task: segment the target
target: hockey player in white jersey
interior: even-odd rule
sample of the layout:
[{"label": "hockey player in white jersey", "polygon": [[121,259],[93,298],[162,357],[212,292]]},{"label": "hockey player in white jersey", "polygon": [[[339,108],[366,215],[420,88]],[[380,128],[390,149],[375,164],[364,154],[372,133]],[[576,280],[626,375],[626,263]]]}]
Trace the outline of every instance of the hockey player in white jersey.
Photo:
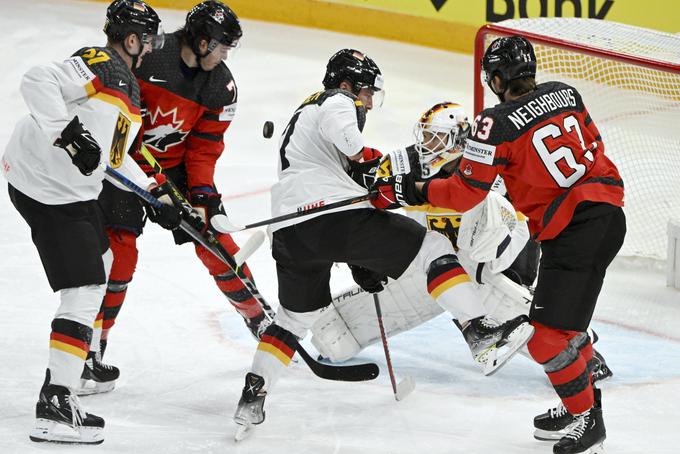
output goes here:
[{"label": "hockey player in white jersey", "polygon": [[[506,199],[503,181],[499,177],[484,202],[468,212],[462,213],[453,209],[438,208],[428,205],[405,207],[406,214],[428,228],[446,235],[457,250],[458,258],[470,276],[474,276],[479,295],[489,313],[484,322],[492,325],[528,313],[532,299],[531,291],[500,273],[509,269],[520,253],[526,253],[525,247],[530,236],[526,217],[516,211]],[[380,341],[373,298],[367,290],[373,285],[383,286],[382,277],[364,273],[366,291],[359,286],[353,286],[335,294],[332,301],[312,327],[312,342],[322,356],[336,362],[344,361],[355,356],[364,348]],[[415,143],[403,150],[420,179],[442,178],[456,170],[470,127],[464,110],[459,104],[444,102],[435,105],[423,114],[414,127]],[[382,315],[387,337],[415,328],[440,314],[444,311],[418,283],[418,276],[405,274],[397,280],[391,280],[385,284],[381,294]],[[356,167],[355,181],[366,181],[365,175],[371,175],[384,170],[394,158],[388,154],[380,166],[375,162]],[[612,375],[602,356],[595,351],[592,367],[594,381],[605,379]],[[500,358],[515,353],[505,344],[486,354]],[[466,328],[456,321],[458,328]],[[528,356],[525,347],[521,352]]]},{"label": "hockey player in white jersey", "polygon": [[[107,274],[111,264],[111,255],[97,200],[107,164],[114,168],[141,187],[149,189],[160,198],[166,189],[164,185],[147,177],[127,153],[141,125],[139,88],[131,70],[160,41],[158,16],[151,7],[138,0],[115,0],[108,8],[104,30],[108,39],[106,47],[83,48],[62,62],[32,68],[23,77],[20,90],[31,114],[18,121],[2,159],[2,169],[9,184],[9,198],[30,227],[32,239],[38,251],[51,288],[60,294],[60,303],[51,325],[48,367],[36,407],[36,423],[30,434],[31,441],[97,444],[103,441],[104,420],[83,410],[73,390],[79,386],[91,340],[95,318],[106,289]],[[155,213],[157,222],[168,229],[178,227],[180,220],[179,209],[166,205]]]},{"label": "hockey player in white jersey", "polygon": [[[337,261],[397,279],[406,272],[416,274],[437,303],[462,322],[479,321],[485,314],[470,278],[461,265],[449,240],[438,232],[429,231],[409,217],[373,208],[373,201],[343,207],[272,225],[272,253],[277,265],[280,307],[273,324],[269,326],[261,338],[235,414],[235,421],[240,426],[237,439],[253,425],[264,422],[264,399],[295,354],[295,338],[303,338],[331,300],[329,283],[331,266]],[[355,182],[348,173],[350,162],[361,159],[364,147],[362,133],[366,111],[379,104],[384,92],[382,74],[373,60],[356,50],[344,48],[330,58],[323,83],[325,90],[308,97],[293,115],[280,140],[279,182],[272,187],[272,215],[276,216],[367,194],[367,190]],[[516,333],[525,343],[533,332],[524,319],[519,318],[515,326],[502,336]],[[471,330],[482,329],[481,324],[472,322]],[[490,329],[501,333],[505,329],[496,327]]]}]

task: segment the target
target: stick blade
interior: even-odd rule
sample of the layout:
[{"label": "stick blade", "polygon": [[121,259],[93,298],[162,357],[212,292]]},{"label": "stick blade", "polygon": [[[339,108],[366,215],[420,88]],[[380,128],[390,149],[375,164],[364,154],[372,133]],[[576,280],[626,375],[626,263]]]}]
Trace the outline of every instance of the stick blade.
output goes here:
[{"label": "stick blade", "polygon": [[226,215],[221,214],[213,216],[210,220],[211,225],[214,229],[221,233],[232,233],[244,230],[245,227],[231,222]]},{"label": "stick blade", "polygon": [[234,256],[235,261],[239,267],[264,243],[265,235],[262,231],[258,230],[250,236],[246,242],[241,246],[239,250]]},{"label": "stick blade", "polygon": [[396,387],[395,400],[400,401],[407,397],[415,388],[416,383],[412,376],[405,376],[397,385]]}]

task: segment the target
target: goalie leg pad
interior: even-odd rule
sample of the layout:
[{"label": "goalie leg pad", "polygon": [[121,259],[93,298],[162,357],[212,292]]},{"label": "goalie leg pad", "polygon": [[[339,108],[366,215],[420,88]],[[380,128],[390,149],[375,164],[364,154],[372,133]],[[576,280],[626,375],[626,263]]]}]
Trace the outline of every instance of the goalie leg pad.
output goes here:
[{"label": "goalie leg pad", "polygon": [[[355,356],[363,349],[380,341],[380,336],[374,302],[371,294],[364,291],[359,286],[353,286],[335,295],[331,306],[323,310],[320,318],[311,328],[313,335],[312,342],[322,355],[334,361],[343,361]],[[425,279],[415,268],[410,268],[398,279],[389,281],[380,295],[380,300],[386,336],[390,337],[418,326],[442,313],[442,308],[427,294]]]}]

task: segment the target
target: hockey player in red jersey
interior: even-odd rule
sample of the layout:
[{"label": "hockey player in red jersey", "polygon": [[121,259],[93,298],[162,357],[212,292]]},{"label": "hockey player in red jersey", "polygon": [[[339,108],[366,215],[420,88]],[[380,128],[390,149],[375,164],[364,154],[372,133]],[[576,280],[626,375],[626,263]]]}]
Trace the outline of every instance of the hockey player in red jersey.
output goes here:
[{"label": "hockey player in red jersey", "polygon": [[[190,10],[183,28],[167,36],[163,49],[146,59],[136,71],[141,90],[141,98],[144,109],[143,143],[162,167],[165,174],[184,192],[191,203],[202,215],[206,225],[210,228],[210,217],[224,212],[220,195],[213,179],[216,162],[224,150],[223,136],[233,119],[237,103],[237,88],[230,71],[223,61],[232,50],[238,46],[242,33],[238,17],[224,4],[217,1],[204,1]],[[101,344],[102,354],[106,346],[108,333],[114,324],[133,276],[138,258],[136,242],[144,226],[144,208],[137,198],[106,184],[100,198],[107,220],[107,230],[114,255],[114,260],[105,300],[97,320],[102,327]],[[214,279],[217,286],[244,319],[249,330],[257,337],[264,328],[265,314],[261,305],[245,291],[242,283],[230,269],[201,246],[196,245],[196,253]],[[96,393],[111,388],[119,370],[99,362],[92,374]],[[229,235],[216,233],[217,238],[232,256],[240,249]],[[182,230],[173,232],[176,244],[192,241]],[[134,156],[144,170],[151,174],[152,169],[140,153]],[[250,271],[244,266],[245,271],[250,277]]]},{"label": "hockey player in red jersey", "polygon": [[[154,10],[139,0],[114,0],[108,8],[104,30],[108,38],[106,47],[85,47],[63,62],[31,68],[23,77],[21,91],[30,113],[18,122],[2,160],[2,167],[9,184],[10,200],[31,228],[31,237],[37,249],[51,288],[60,294],[60,303],[51,325],[48,368],[36,408],[36,422],[29,439],[39,442],[98,444],[104,440],[104,420],[83,410],[76,395],[86,359],[90,360],[89,344],[93,335],[93,325],[104,295],[112,257],[104,227],[102,214],[96,199],[101,190],[106,166],[114,168],[138,185],[159,196],[167,188],[148,177],[126,153],[141,126],[139,88],[131,69],[163,38],[158,33],[160,21]],[[180,223],[180,208],[165,206],[156,211],[155,219],[166,228],[176,228]]]},{"label": "hockey player in red jersey", "polygon": [[536,331],[528,346],[532,357],[543,366],[563,405],[535,418],[534,425],[543,438],[565,434],[553,447],[554,454],[564,454],[599,451],[606,436],[603,420],[600,391],[592,386],[591,373],[587,365],[593,354],[591,339],[586,334],[608,265],[616,255],[624,240],[626,227],[623,209],[624,185],[616,167],[605,155],[603,141],[577,90],[563,83],[551,82],[535,85],[536,60],[532,45],[523,37],[515,37],[495,39],[486,51],[482,63],[488,85],[502,102],[476,116],[458,171],[448,179],[416,183],[412,175],[401,175],[376,181],[375,187],[381,192],[375,205],[385,208],[426,203],[443,207],[455,206],[469,210],[483,199],[497,175],[501,175],[516,208],[529,216],[532,233],[541,243],[542,258],[530,316]]}]

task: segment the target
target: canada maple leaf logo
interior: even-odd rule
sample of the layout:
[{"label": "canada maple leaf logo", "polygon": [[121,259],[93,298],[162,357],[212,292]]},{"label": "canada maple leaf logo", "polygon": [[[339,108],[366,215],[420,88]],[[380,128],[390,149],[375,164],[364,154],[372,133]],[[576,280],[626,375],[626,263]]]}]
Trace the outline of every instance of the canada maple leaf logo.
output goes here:
[{"label": "canada maple leaf logo", "polygon": [[183,120],[177,120],[177,107],[167,112],[163,112],[161,108],[157,107],[154,113],[149,114],[150,127],[144,131],[143,138],[145,145],[150,146],[162,153],[167,152],[170,147],[183,142],[190,131],[185,131],[181,129],[184,122]]}]

